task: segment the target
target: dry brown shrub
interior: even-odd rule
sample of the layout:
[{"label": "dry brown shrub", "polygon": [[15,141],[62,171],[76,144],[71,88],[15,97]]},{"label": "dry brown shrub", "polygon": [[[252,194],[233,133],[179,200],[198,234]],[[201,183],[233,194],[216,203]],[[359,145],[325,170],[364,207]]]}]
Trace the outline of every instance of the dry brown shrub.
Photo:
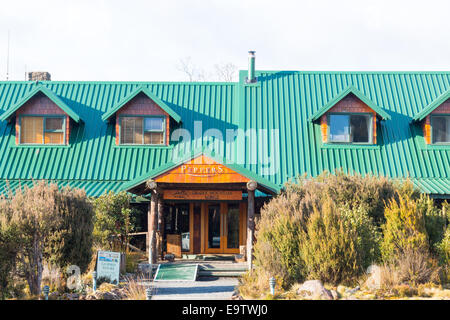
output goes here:
[{"label": "dry brown shrub", "polygon": [[[125,293],[127,297],[127,300],[146,300],[146,290],[149,286],[145,285],[144,283],[149,281],[139,276],[135,279],[131,277],[126,278],[125,277],[126,281]],[[154,290],[151,286],[151,291],[153,295]]]},{"label": "dry brown shrub", "polygon": [[426,250],[405,250],[396,261],[399,280],[402,283],[408,283],[412,285],[416,285],[431,282],[439,282],[439,275],[440,269],[437,264],[437,263]]},{"label": "dry brown shrub", "polygon": [[426,250],[406,250],[390,263],[385,263],[380,269],[380,288],[391,290],[401,285],[408,285],[416,287],[421,284],[438,283],[439,281],[439,277],[440,269],[437,263]]}]

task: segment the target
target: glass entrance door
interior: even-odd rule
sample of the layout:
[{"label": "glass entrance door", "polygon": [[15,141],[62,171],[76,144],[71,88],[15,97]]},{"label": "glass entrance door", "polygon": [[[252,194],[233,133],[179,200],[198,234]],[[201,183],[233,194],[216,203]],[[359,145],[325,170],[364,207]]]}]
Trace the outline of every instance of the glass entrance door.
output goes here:
[{"label": "glass entrance door", "polygon": [[240,231],[240,207],[238,203],[234,204],[228,204],[226,209],[227,209],[225,220],[226,223],[224,232],[225,238],[225,252],[235,253],[236,249],[239,253]]},{"label": "glass entrance door", "polygon": [[205,206],[206,230],[206,253],[239,253],[239,247],[242,236],[242,221],[243,217],[241,211],[241,205],[238,203],[206,203]]},{"label": "glass entrance door", "polygon": [[207,227],[208,231],[207,238],[207,248],[218,252],[221,248],[222,219],[220,207],[220,204],[207,204]]}]

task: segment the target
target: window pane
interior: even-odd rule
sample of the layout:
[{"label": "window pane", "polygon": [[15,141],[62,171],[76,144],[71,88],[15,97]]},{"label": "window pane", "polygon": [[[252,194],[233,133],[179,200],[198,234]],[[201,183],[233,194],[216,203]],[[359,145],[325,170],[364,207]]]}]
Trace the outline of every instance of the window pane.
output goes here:
[{"label": "window pane", "polygon": [[43,144],[43,117],[22,117],[21,122],[20,143],[32,143]]},{"label": "window pane", "polygon": [[433,143],[449,143],[450,141],[450,116],[432,116],[432,131]]},{"label": "window pane", "polygon": [[335,142],[349,142],[349,116],[347,115],[330,115],[329,118],[330,119],[329,136],[330,141]]},{"label": "window pane", "polygon": [[144,144],[164,144],[164,134],[161,132],[145,132],[144,135]]},{"label": "window pane", "polygon": [[63,130],[63,118],[46,118],[45,121],[45,130]]},{"label": "window pane", "polygon": [[163,129],[163,124],[164,122],[162,118],[145,118],[145,131],[162,131]]},{"label": "window pane", "polygon": [[45,138],[45,144],[63,144],[64,142],[63,132],[46,132],[44,136]]},{"label": "window pane", "polygon": [[351,140],[352,142],[367,143],[370,141],[370,133],[369,131],[371,126],[370,123],[372,116],[366,115],[351,115],[350,117],[351,135]]},{"label": "window pane", "polygon": [[142,132],[143,118],[139,117],[126,117],[121,119],[121,143],[126,144],[142,144]]}]

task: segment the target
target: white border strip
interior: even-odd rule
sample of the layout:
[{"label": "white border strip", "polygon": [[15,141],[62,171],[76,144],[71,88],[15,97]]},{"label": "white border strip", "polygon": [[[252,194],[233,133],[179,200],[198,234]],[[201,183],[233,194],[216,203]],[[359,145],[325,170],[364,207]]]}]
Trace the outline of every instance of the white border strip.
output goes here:
[{"label": "white border strip", "polygon": [[[158,264],[157,270],[155,276],[153,277],[153,281],[158,281],[154,279],[158,278],[157,277],[158,273],[160,269],[161,264]],[[153,268],[151,264],[150,270],[151,268],[151,272],[153,272]]]}]

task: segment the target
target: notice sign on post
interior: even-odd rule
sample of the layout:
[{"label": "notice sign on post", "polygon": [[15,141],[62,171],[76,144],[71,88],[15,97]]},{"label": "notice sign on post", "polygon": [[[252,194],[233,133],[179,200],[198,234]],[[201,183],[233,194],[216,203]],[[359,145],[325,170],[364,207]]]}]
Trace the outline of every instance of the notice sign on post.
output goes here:
[{"label": "notice sign on post", "polygon": [[110,279],[110,283],[119,284],[120,268],[120,253],[118,252],[102,251],[98,251],[97,256],[97,279],[102,277]]}]

